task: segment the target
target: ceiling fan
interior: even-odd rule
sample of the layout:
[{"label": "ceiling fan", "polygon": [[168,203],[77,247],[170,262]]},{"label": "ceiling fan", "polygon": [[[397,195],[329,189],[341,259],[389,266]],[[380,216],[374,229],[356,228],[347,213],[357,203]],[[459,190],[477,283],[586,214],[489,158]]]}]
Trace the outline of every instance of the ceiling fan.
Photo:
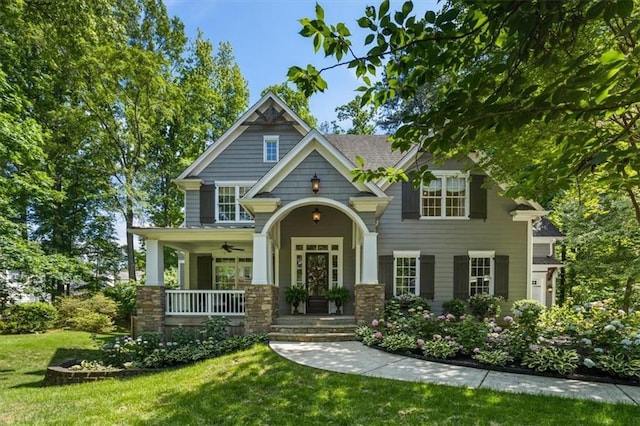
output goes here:
[{"label": "ceiling fan", "polygon": [[233,251],[244,251],[244,249],[242,248],[237,248],[232,245],[231,245],[226,242],[220,247],[226,251],[230,253]]}]

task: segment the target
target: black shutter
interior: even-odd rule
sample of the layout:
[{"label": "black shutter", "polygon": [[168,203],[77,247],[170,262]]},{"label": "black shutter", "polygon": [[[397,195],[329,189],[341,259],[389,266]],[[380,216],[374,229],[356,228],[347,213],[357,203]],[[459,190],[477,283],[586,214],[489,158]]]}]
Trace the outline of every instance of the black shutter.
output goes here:
[{"label": "black shutter", "polygon": [[378,257],[378,268],[379,282],[385,284],[385,299],[390,299],[394,296],[393,293],[393,256],[389,255],[384,255]]},{"label": "black shutter", "polygon": [[214,206],[215,200],[215,185],[202,185],[200,189],[200,222],[204,224],[211,223],[215,222]]},{"label": "black shutter", "polygon": [[469,295],[469,257],[466,255],[462,256],[454,256],[453,274],[454,298],[457,299],[468,299]]},{"label": "black shutter", "polygon": [[421,255],[420,260],[420,296],[425,299],[433,300],[435,293],[435,255]]},{"label": "black shutter", "polygon": [[474,219],[487,219],[487,191],[483,186],[485,179],[485,175],[471,175],[470,186],[470,207],[469,218]]},{"label": "black shutter", "polygon": [[494,283],[495,296],[502,296],[505,300],[508,299],[509,293],[509,256],[503,255],[496,255],[495,257],[494,274],[495,272]]},{"label": "black shutter", "polygon": [[420,190],[413,187],[412,182],[406,182],[402,181],[402,219],[419,219],[420,215]]},{"label": "black shutter", "polygon": [[211,255],[205,255],[201,256],[197,256],[197,289],[208,290],[212,289],[212,277],[213,279],[212,270],[212,259]]}]

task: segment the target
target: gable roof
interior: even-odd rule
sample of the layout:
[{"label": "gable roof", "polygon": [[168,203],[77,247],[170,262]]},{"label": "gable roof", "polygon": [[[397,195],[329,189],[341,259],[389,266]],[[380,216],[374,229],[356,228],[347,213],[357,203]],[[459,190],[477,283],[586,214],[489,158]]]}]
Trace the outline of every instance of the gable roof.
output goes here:
[{"label": "gable roof", "polygon": [[387,195],[376,185],[372,182],[352,182],[353,178],[351,171],[355,166],[345,155],[332,144],[317,130],[312,130],[295,146],[246,193],[243,198],[247,199],[256,197],[259,193],[270,192],[293,170],[310,154],[314,151],[318,152],[324,158],[359,191],[371,193],[380,198],[387,198]]},{"label": "gable roof", "polygon": [[405,155],[401,152],[392,150],[387,135],[357,135],[329,134],[324,136],[328,141],[345,155],[351,162],[355,164],[355,157],[359,156],[364,159],[366,168],[375,169],[381,167],[391,167],[397,164]]},{"label": "gable roof", "polygon": [[534,223],[533,228],[533,237],[564,237],[564,235],[557,227],[554,223],[545,216],[543,216],[540,220]]},{"label": "gable roof", "polygon": [[272,106],[274,103],[283,110],[289,119],[293,121],[293,127],[297,129],[301,135],[307,134],[311,129],[297,114],[278,97],[271,91],[266,94],[250,108],[222,135],[212,144],[186,169],[181,173],[177,180],[185,179],[191,176],[199,174],[243,132],[249,127],[247,123],[250,119],[259,119],[262,115],[259,109],[266,105]]}]

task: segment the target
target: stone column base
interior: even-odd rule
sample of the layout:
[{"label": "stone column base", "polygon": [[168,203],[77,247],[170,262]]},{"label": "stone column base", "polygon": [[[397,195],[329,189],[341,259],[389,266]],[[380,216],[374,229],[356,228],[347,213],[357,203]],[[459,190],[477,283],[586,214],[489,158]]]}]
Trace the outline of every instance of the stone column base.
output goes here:
[{"label": "stone column base", "polygon": [[136,313],[137,319],[135,323],[135,329],[131,331],[134,336],[138,336],[142,332],[155,332],[162,333],[164,330],[165,308],[165,286],[137,286]]},{"label": "stone column base", "polygon": [[279,288],[273,285],[249,285],[245,287],[245,331],[247,334],[252,333],[265,333],[269,332],[274,319],[278,316],[279,296]]},{"label": "stone column base", "polygon": [[385,296],[385,288],[384,284],[355,284],[355,320],[358,325],[369,325],[374,318],[380,318],[382,315],[384,310]]}]

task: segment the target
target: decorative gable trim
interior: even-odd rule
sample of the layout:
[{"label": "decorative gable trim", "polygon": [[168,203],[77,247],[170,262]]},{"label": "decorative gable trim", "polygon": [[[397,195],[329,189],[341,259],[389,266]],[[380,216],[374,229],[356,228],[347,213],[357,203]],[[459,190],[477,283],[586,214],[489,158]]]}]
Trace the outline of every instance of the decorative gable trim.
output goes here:
[{"label": "decorative gable trim", "polygon": [[[343,176],[349,181],[352,181],[351,171],[355,166],[338,150],[317,130],[312,130],[272,168],[245,194],[244,199],[254,198],[259,193],[273,191],[280,182],[287,176],[305,159],[314,151],[318,152],[324,158]],[[369,192],[380,198],[388,198],[386,194],[372,182],[352,182],[353,186],[362,192]]]},{"label": "decorative gable trim", "polygon": [[219,138],[184,171],[180,175],[176,180],[182,180],[194,175],[198,175],[216,158],[242,133],[248,128],[250,123],[260,117],[261,112],[258,110],[264,106],[268,105],[271,110],[276,104],[285,114],[291,118],[293,126],[303,135],[307,134],[311,129],[299,116],[272,92],[268,92],[248,110]]}]

